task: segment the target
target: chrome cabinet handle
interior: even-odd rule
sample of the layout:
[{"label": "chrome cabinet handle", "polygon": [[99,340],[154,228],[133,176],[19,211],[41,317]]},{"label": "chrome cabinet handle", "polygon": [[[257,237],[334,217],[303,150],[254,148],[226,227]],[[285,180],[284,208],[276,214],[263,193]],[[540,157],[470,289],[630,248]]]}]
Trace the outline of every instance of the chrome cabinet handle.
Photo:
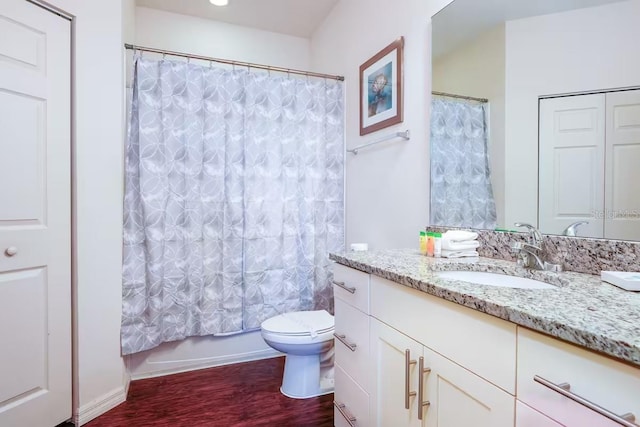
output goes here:
[{"label": "chrome cabinet handle", "polygon": [[355,352],[357,345],[358,344],[353,343],[349,343],[346,339],[346,335],[342,334],[338,334],[334,332],[333,336],[346,346],[353,352]]},{"label": "chrome cabinet handle", "polygon": [[406,348],[405,353],[405,409],[410,409],[410,397],[415,396],[417,392],[413,391],[410,391],[410,367],[416,364],[416,360],[411,360],[410,354],[410,350]]},{"label": "chrome cabinet handle", "polygon": [[628,413],[621,415],[616,414],[582,397],[570,391],[570,384],[568,383],[555,384],[537,375],[534,376],[534,381],[539,383],[548,388],[590,409],[621,425],[628,427],[639,427],[635,422],[635,417],[633,413]]},{"label": "chrome cabinet handle", "polygon": [[356,417],[349,413],[347,409],[345,404],[339,403],[338,402],[334,400],[333,403],[334,405],[345,419],[351,427],[355,427]]},{"label": "chrome cabinet handle", "polygon": [[337,286],[352,294],[353,294],[356,292],[356,288],[354,287],[350,287],[345,285],[345,282],[341,282],[333,281],[332,283]]},{"label": "chrome cabinet handle", "polygon": [[424,368],[424,357],[420,357],[418,366],[419,366],[418,372],[419,372],[418,400],[418,419],[421,420],[423,419],[423,411],[425,406],[430,406],[430,401],[425,401],[423,393],[424,383],[424,375],[431,372],[431,368]]}]

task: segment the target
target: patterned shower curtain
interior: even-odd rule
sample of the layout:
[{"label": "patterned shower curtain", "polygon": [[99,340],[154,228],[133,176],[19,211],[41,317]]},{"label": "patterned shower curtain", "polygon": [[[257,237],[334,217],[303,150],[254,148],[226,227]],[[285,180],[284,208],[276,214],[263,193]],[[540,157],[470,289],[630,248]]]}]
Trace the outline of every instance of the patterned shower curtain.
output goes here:
[{"label": "patterned shower curtain", "polygon": [[487,105],[458,100],[441,99],[435,98],[432,102],[430,134],[431,154],[431,182],[430,225],[436,225],[493,229],[496,225],[496,208],[491,184],[488,151],[488,138]]},{"label": "patterned shower curtain", "polygon": [[232,334],[259,328],[262,321],[279,313],[301,310],[333,308],[327,253],[344,249],[344,203],[343,84],[337,81],[313,80],[239,70],[230,70],[169,60],[155,61],[137,57],[126,158],[123,289],[122,354],[128,354],[150,349],[162,343],[192,336]]}]

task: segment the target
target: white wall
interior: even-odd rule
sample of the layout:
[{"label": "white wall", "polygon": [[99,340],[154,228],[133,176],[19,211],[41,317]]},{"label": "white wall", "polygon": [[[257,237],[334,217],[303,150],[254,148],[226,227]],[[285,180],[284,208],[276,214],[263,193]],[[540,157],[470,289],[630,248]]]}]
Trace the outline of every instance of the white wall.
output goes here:
[{"label": "white wall", "polygon": [[[447,4],[450,0],[397,0],[392,3],[380,0],[341,0],[312,38],[312,70],[344,75],[346,79],[346,135],[347,147],[355,146],[399,130],[410,129],[412,136],[411,141],[393,141],[363,150],[356,156],[348,153],[346,167],[346,235],[347,245],[354,242],[368,242],[370,249],[397,247],[418,247],[418,232],[427,225],[429,218],[429,178],[428,113],[431,87],[430,58],[430,17]],[[400,36],[405,36],[404,69],[405,94],[404,105],[404,123],[359,137],[359,66]]]},{"label": "white wall", "polygon": [[598,7],[511,21],[506,23],[506,180],[505,197],[507,202],[506,219],[508,224],[518,221],[537,223],[537,161],[531,161],[538,158],[538,96],[545,95],[578,92],[640,85],[640,55],[636,54],[640,31],[638,20],[640,13],[640,0],[632,0]]},{"label": "white wall", "polygon": [[504,197],[505,179],[504,175],[505,165],[505,147],[504,143],[505,123],[505,25],[501,24],[487,31],[468,43],[453,51],[434,59],[432,72],[433,80],[433,90],[443,92],[489,99],[489,116],[490,134],[489,151],[492,185],[497,212],[497,225],[505,226],[504,218],[505,208]]},{"label": "white wall", "polygon": [[308,39],[234,25],[221,22],[142,7],[138,7],[136,11],[136,44],[144,46],[227,59],[299,69],[307,69],[309,65],[309,43]]},{"label": "white wall", "polygon": [[[199,18],[146,8],[138,7],[136,11],[135,23],[135,44],[139,45],[220,58],[306,70],[310,68],[310,43],[308,39],[265,31]],[[166,343],[154,349],[127,357],[127,368],[133,378],[141,378],[205,367],[271,357],[279,355],[265,343],[258,331],[245,334],[226,337],[194,337],[178,342]]]},{"label": "white wall", "polygon": [[73,294],[74,348],[74,418],[81,424],[124,400],[126,380],[120,350],[122,227],[123,50],[122,45],[122,5],[120,1],[54,0],[52,4],[74,16],[74,86],[73,153],[74,236]]}]

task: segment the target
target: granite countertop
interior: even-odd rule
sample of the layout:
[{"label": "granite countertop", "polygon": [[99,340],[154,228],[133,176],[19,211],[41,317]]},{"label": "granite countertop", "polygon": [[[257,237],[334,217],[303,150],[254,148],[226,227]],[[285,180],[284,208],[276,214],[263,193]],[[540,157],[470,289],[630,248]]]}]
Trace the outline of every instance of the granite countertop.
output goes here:
[{"label": "granite countertop", "polygon": [[[447,259],[425,257],[413,249],[330,254],[330,258],[340,264],[393,281],[444,299],[616,358],[640,367],[640,293],[626,291],[601,281],[599,276],[571,272],[555,273],[529,270],[518,266],[513,262],[488,258]],[[523,289],[478,285],[460,281],[438,278],[435,273],[449,270],[461,270],[494,272],[540,280],[558,286],[552,289]]]}]

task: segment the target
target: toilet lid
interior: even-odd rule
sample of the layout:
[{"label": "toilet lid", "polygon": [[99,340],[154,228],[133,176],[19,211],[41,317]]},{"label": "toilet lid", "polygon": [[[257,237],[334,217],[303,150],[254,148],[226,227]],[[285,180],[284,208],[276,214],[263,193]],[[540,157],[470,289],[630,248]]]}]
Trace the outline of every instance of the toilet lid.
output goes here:
[{"label": "toilet lid", "polygon": [[262,329],[269,332],[285,335],[314,335],[330,331],[334,326],[334,317],[325,310],[320,310],[316,311],[301,311],[286,313],[273,317],[264,321],[261,325]]}]

